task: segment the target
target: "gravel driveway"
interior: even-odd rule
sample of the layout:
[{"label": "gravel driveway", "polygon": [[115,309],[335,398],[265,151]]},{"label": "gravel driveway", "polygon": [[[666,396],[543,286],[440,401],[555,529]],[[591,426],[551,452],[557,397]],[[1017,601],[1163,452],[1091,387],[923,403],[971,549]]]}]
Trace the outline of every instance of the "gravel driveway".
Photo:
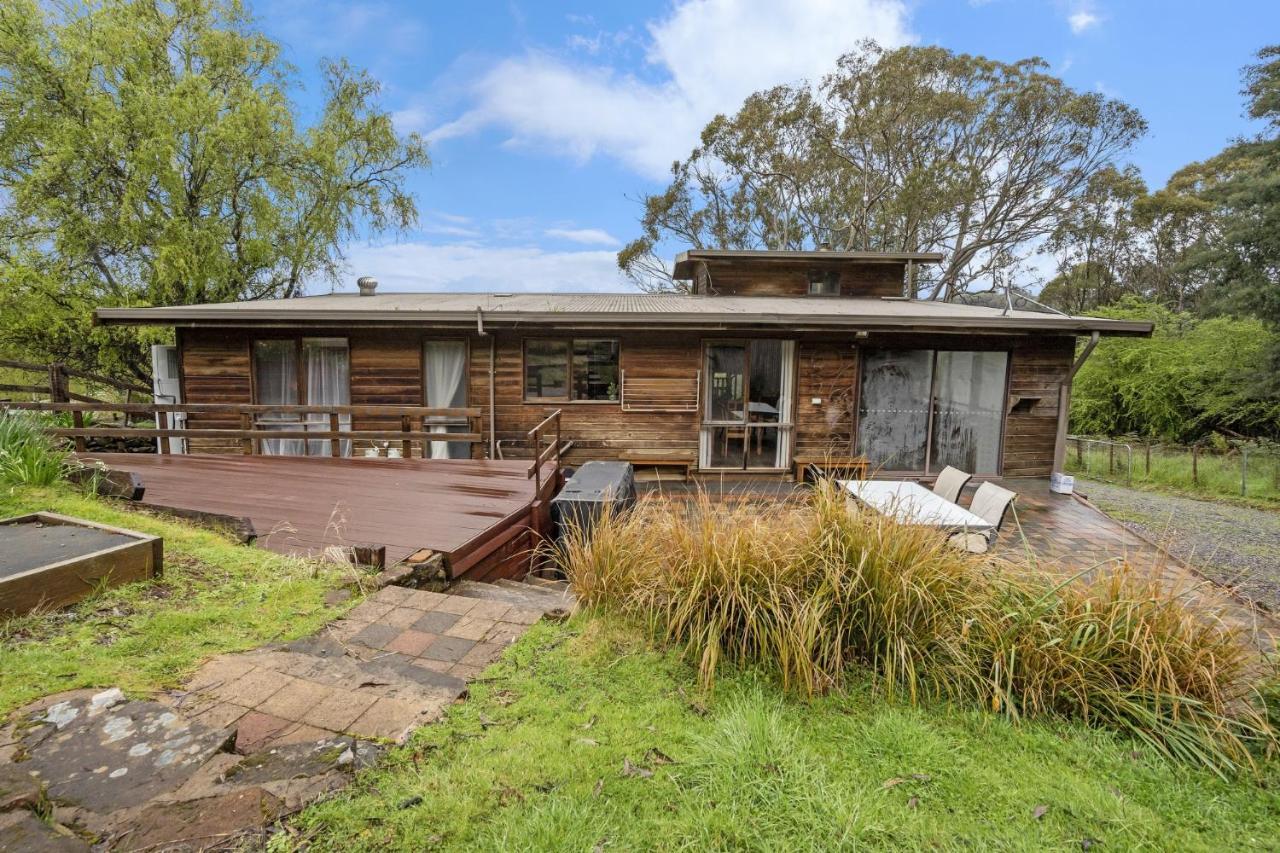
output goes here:
[{"label": "gravel driveway", "polygon": [[1220,583],[1235,587],[1239,594],[1267,607],[1274,613],[1280,613],[1280,513],[1127,488],[1077,478],[1077,491],[1126,526],[1155,541],[1205,575]]}]

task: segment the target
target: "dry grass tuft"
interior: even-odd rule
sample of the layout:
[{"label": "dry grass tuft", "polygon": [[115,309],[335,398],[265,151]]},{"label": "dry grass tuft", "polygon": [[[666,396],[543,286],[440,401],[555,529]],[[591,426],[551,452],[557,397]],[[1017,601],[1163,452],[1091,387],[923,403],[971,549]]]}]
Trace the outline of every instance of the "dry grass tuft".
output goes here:
[{"label": "dry grass tuft", "polygon": [[1278,737],[1255,686],[1264,668],[1260,655],[1239,632],[1186,605],[1183,598],[1123,569],[1092,581],[1076,578],[1065,581],[949,548],[936,532],[897,524],[881,515],[851,509],[841,491],[826,485],[808,497],[770,506],[644,499],[628,516],[606,516],[587,536],[576,530],[566,538],[557,556],[582,602],[639,617],[661,638],[686,649],[697,658],[702,679],[709,687],[722,660],[775,665],[786,688],[810,694],[838,687],[850,666],[869,668],[888,695],[969,701],[1014,718],[1069,717],[1130,732],[1172,757],[1227,771],[1251,765],[1257,750],[1274,751]]}]

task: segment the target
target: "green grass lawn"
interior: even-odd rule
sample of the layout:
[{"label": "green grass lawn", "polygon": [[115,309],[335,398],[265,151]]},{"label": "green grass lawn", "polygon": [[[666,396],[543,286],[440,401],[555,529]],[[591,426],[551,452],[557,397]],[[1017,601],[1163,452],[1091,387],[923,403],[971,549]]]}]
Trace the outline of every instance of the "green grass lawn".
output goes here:
[{"label": "green grass lawn", "polygon": [[283,557],[260,549],[234,544],[229,538],[182,523],[127,510],[64,485],[50,488],[0,488],[0,518],[47,510],[164,536],[164,577],[104,591],[70,609],[0,621],[0,717],[32,699],[72,688],[118,686],[135,696],[177,685],[203,660],[220,653],[298,637],[315,630],[346,608],[325,605],[325,594],[353,577],[349,568]]},{"label": "green grass lawn", "polygon": [[1116,448],[1113,460],[1109,448],[1094,445],[1083,454],[1074,446],[1069,447],[1066,459],[1066,472],[1087,478],[1149,490],[1169,492],[1194,497],[1220,500],[1267,509],[1280,509],[1280,453],[1253,451],[1242,470],[1241,454],[1225,455],[1206,451],[1200,454],[1193,474],[1190,451],[1174,448],[1153,448],[1149,460],[1141,445],[1133,444],[1132,483],[1129,479],[1128,454],[1121,448]]},{"label": "green grass lawn", "polygon": [[439,723],[426,727],[336,798],[312,806],[272,840],[274,849],[353,850],[594,850],[670,849],[801,850],[864,847],[910,849],[1280,849],[1280,771],[1271,763],[1261,778],[1225,782],[1210,773],[1170,764],[1129,740],[1078,725],[1015,724],[979,711],[885,703],[868,683],[854,684],[846,693],[808,701],[784,697],[771,677],[760,672],[724,671],[712,695],[700,695],[693,667],[638,640],[639,633],[607,617],[580,616],[566,625],[538,624]]}]

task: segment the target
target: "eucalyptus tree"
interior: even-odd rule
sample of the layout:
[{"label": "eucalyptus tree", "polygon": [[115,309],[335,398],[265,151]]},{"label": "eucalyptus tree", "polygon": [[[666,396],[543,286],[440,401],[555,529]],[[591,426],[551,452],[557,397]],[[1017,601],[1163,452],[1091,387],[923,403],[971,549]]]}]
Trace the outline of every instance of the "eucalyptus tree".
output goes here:
[{"label": "eucalyptus tree", "polygon": [[142,377],[148,373],[142,334],[91,327],[90,311],[100,305],[184,304],[299,295],[308,282],[333,278],[343,266],[342,242],[358,233],[407,227],[416,220],[416,204],[404,186],[408,171],[429,164],[425,144],[417,136],[400,137],[378,102],[379,86],[368,74],[339,60],[324,63],[322,96],[313,119],[305,125],[291,96],[297,74],[236,0],[86,0],[79,2],[8,0],[0,6],[0,327],[7,348]]},{"label": "eucalyptus tree", "polygon": [[1081,200],[1092,176],[1115,161],[1145,132],[1145,122],[1133,108],[1095,92],[1077,92],[1052,75],[1039,58],[1006,63],[932,47],[882,48],[868,41],[839,60],[834,71],[816,84],[784,85],[751,95],[735,115],[714,117],[689,157],[674,164],[667,190],[644,198],[640,236],[619,252],[619,266],[644,288],[674,287],[656,251],[667,242],[698,248],[812,248],[825,242],[838,249],[944,252],[946,258],[922,292],[931,298],[950,298],[974,282],[1004,275],[1044,240]]}]

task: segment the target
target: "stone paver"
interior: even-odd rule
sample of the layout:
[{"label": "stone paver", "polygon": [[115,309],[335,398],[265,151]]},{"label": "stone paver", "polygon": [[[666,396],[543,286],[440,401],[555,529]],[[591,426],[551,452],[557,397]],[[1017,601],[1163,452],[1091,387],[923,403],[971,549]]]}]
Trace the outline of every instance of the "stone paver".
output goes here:
[{"label": "stone paver", "polygon": [[[88,849],[80,838],[96,840],[108,848],[197,849],[261,827],[346,783],[350,772],[376,758],[379,740],[402,741],[415,728],[436,719],[466,691],[466,683],[498,658],[542,613],[497,601],[387,586],[315,635],[288,643],[218,657],[206,662],[181,691],[151,702],[128,701],[120,691],[77,691],[31,703],[0,736],[0,770],[21,766],[23,786],[0,786],[0,820],[0,851],[11,837],[68,849]],[[52,801],[55,833],[30,812],[47,797]],[[19,750],[28,758],[20,765],[7,764]],[[264,837],[241,840],[253,847]]]}]

